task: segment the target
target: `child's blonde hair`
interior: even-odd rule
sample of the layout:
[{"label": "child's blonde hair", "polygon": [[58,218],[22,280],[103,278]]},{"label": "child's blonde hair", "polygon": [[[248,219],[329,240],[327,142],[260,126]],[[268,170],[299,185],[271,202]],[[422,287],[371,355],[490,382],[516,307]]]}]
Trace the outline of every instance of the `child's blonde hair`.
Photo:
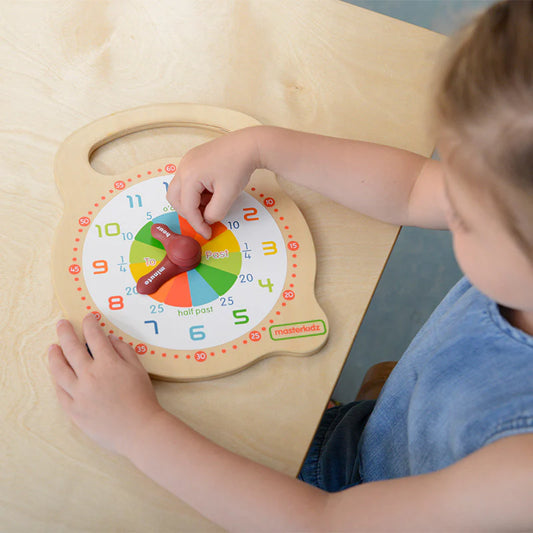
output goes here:
[{"label": "child's blonde hair", "polygon": [[521,247],[533,262],[533,0],[515,0],[495,3],[463,29],[453,43],[444,66],[438,77],[434,107],[434,126],[441,141],[450,147],[452,165],[454,158],[477,187],[481,185],[493,201],[505,225]]}]

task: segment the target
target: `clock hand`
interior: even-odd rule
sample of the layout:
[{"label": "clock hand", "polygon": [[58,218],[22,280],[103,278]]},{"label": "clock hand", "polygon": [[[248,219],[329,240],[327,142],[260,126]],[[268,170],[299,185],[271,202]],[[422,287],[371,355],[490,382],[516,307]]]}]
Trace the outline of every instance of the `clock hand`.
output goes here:
[{"label": "clock hand", "polygon": [[165,282],[178,275],[189,270],[173,263],[166,255],[162,261],[152,270],[147,274],[140,278],[137,283],[137,292],[140,294],[151,294],[157,291]]},{"label": "clock hand", "polygon": [[194,238],[174,233],[167,225],[161,223],[152,225],[151,232],[152,236],[162,243],[170,260],[174,263],[183,267],[187,270],[194,268],[200,263],[202,253],[200,244]]},{"label": "clock hand", "polygon": [[139,279],[137,283],[137,292],[141,294],[151,294],[157,291],[164,283],[177,275],[197,267],[201,259],[201,246],[196,240],[190,237],[177,234],[173,232],[165,224],[154,224],[151,229],[152,236],[160,241],[163,245],[167,253],[162,261],[153,269],[147,274]]}]

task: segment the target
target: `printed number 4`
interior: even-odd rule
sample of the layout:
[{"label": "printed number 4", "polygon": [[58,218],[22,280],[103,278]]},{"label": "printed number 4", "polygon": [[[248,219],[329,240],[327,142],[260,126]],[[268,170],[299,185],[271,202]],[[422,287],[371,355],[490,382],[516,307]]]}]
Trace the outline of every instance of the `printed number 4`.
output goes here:
[{"label": "printed number 4", "polygon": [[258,280],[258,283],[260,287],[264,288],[268,288],[269,292],[272,292],[273,285],[270,278],[266,278],[268,279],[266,281],[260,280]]}]

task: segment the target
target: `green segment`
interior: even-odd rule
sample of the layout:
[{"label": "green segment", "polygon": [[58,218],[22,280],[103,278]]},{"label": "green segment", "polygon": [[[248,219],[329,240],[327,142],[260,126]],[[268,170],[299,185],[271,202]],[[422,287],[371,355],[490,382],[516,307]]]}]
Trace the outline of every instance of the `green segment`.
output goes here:
[{"label": "green segment", "polygon": [[208,259],[206,259],[204,251],[204,256],[202,259],[202,264],[217,269],[230,273],[236,276],[240,273],[242,261],[242,257],[240,252],[231,252],[228,257],[224,258],[215,258],[211,257]]},{"label": "green segment", "polygon": [[228,272],[207,266],[205,264],[201,263],[196,270],[215,291],[219,296],[227,292],[234,283],[237,278],[236,275]]},{"label": "green segment", "polygon": [[[130,253],[129,260],[130,264],[139,263],[145,263],[145,258],[148,257],[154,259],[159,262],[164,258],[165,254],[165,250],[155,246],[146,244],[141,242],[134,240],[130,249]],[[159,241],[156,241],[159,245]]]},{"label": "green segment", "polygon": [[164,250],[164,246],[156,239],[152,237],[151,232],[151,228],[153,224],[152,222],[149,222],[143,226],[135,236],[135,240]]}]

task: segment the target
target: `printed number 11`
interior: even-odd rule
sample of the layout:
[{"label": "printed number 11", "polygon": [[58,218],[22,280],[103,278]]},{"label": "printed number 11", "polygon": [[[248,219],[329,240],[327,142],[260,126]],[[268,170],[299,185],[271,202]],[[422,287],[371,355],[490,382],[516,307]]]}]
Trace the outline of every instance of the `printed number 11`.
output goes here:
[{"label": "printed number 11", "polygon": [[[127,195],[127,196],[129,203],[129,207],[132,208],[134,207],[134,200],[132,196],[131,195]],[[136,193],[135,198],[136,199],[137,199],[138,206],[141,207],[142,207],[142,199],[140,195]]]}]

